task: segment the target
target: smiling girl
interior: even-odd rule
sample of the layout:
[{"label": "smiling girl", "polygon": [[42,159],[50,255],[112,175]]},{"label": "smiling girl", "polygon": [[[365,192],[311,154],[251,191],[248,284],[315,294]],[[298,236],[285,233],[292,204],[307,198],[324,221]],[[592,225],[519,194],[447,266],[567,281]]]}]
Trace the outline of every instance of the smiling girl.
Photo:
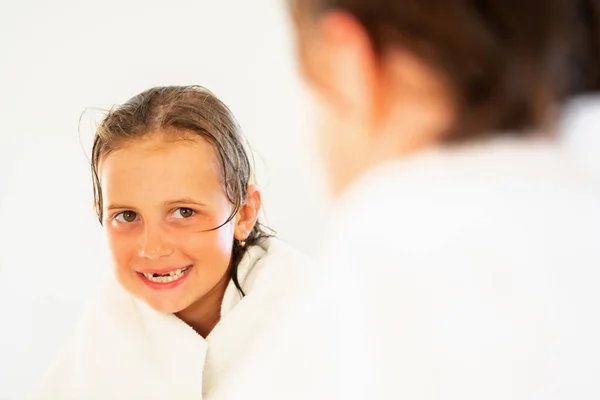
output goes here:
[{"label": "smiling girl", "polygon": [[306,259],[266,232],[258,221],[261,204],[261,192],[251,183],[252,171],[241,131],[230,110],[211,93],[202,87],[156,87],[142,93],[110,111],[97,129],[93,147],[91,166],[97,215],[107,235],[116,281],[87,311],[71,349],[36,398],[53,399],[206,399],[233,380],[239,364],[244,364],[246,351],[259,339],[263,330],[275,323],[293,286],[301,281],[308,264]]}]

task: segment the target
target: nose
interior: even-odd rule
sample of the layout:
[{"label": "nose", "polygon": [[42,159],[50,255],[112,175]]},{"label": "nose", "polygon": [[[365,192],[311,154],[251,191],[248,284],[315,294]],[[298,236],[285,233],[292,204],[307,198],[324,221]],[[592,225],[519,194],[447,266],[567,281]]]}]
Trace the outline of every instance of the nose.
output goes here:
[{"label": "nose", "polygon": [[173,253],[173,246],[165,238],[166,236],[159,226],[146,226],[142,236],[139,251],[139,256],[147,259],[154,260],[168,256]]}]

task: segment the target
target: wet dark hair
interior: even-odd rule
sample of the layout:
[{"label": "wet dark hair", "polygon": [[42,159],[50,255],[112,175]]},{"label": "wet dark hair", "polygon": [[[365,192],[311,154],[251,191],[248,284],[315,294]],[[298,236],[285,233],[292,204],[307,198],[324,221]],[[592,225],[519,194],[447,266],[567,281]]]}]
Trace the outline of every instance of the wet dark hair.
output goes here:
[{"label": "wet dark hair", "polygon": [[[233,207],[230,217],[220,225],[209,230],[215,230],[232,220],[246,200],[246,191],[253,177],[252,167],[241,129],[229,108],[207,89],[200,86],[169,86],[152,88],[135,96],[124,103],[111,109],[104,118],[96,130],[92,149],[91,166],[96,214],[102,225],[103,219],[103,201],[98,172],[99,163],[108,155],[131,141],[159,133],[163,135],[171,135],[176,139],[197,135],[212,145],[217,153],[226,194]],[[230,264],[231,278],[242,295],[244,294],[237,276],[237,268],[248,247],[256,244],[262,239],[272,236],[274,232],[257,222],[246,240],[246,247],[234,240]]]},{"label": "wet dark hair", "polygon": [[547,127],[554,118],[554,113],[569,96],[600,90],[600,0],[288,0],[299,32],[324,12],[336,10],[348,12],[360,22],[369,36],[375,50],[380,56],[395,46],[407,49],[438,70],[448,81],[457,101],[458,111],[456,124],[446,137],[449,142],[470,139],[496,132],[510,132],[521,135],[529,131]]}]

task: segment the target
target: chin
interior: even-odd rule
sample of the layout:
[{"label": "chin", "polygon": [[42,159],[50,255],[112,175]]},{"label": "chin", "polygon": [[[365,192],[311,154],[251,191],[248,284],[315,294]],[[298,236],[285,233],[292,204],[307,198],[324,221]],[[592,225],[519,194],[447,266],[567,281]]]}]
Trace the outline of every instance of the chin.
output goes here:
[{"label": "chin", "polygon": [[150,294],[138,291],[134,292],[133,291],[129,291],[130,294],[137,299],[145,304],[152,309],[156,311],[161,313],[174,314],[186,309],[189,305],[182,301],[182,299],[172,298],[168,298],[166,295],[163,299],[155,294]]}]

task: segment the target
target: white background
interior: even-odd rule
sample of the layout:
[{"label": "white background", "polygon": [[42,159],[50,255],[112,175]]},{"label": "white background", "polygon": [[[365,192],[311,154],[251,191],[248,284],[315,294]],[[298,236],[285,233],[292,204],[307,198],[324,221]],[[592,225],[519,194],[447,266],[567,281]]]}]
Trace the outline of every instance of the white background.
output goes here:
[{"label": "white background", "polygon": [[258,155],[256,160],[269,223],[285,239],[312,255],[327,200],[313,149],[305,95],[296,74],[291,31],[282,0],[198,0],[182,1],[106,0],[101,2],[24,0],[0,1],[0,399],[20,399],[47,368],[69,336],[88,292],[110,271],[103,233],[93,214],[91,182],[87,159],[97,113],[86,113],[79,128],[79,116],[89,107],[105,107],[119,103],[152,86],[175,84],[201,84],[212,90],[233,110]]}]

